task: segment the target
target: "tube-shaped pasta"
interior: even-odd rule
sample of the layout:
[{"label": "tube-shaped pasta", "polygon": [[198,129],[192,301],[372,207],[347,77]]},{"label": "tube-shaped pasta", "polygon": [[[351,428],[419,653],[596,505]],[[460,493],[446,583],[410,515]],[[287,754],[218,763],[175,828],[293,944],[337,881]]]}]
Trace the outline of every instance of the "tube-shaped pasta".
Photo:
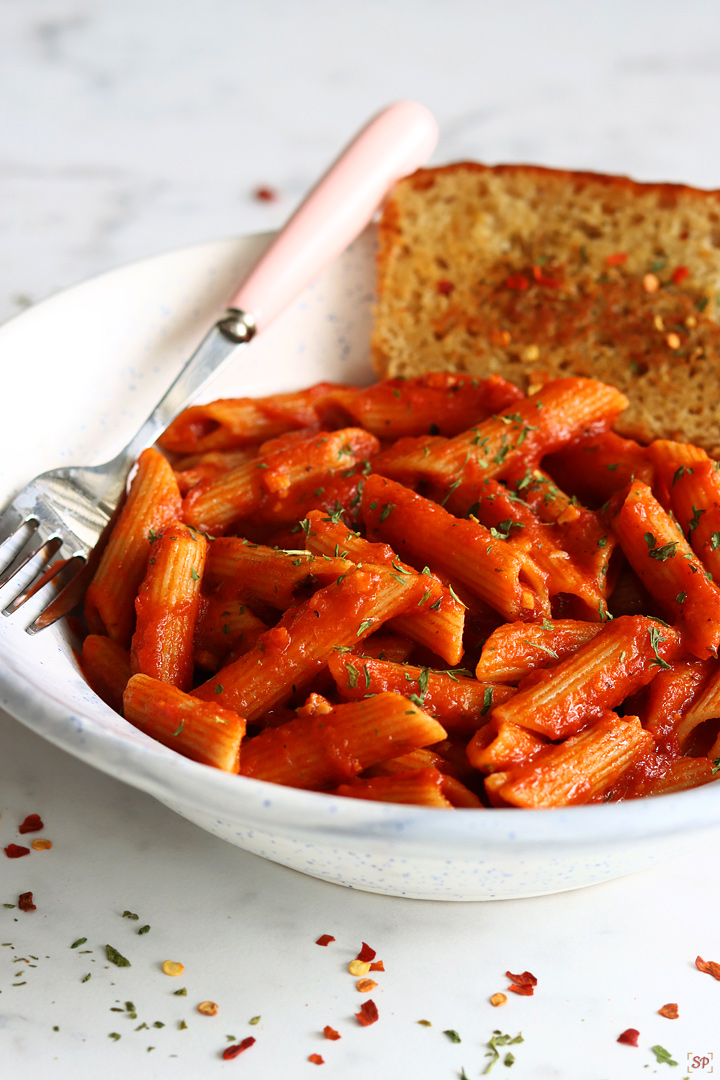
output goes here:
[{"label": "tube-shaped pasta", "polygon": [[250,603],[259,602],[282,611],[304,599],[318,588],[326,585],[354,568],[352,561],[341,558],[322,559],[302,550],[287,551],[278,550],[235,537],[220,537],[211,544],[208,556],[206,578],[208,586],[212,588],[222,587],[224,593],[239,597]]},{"label": "tube-shaped pasta", "polygon": [[535,672],[513,698],[495,707],[493,717],[499,721],[507,720],[553,739],[562,739],[575,734],[584,726],[625,700],[629,693],[649,683],[655,675],[680,649],[680,636],[672,629],[643,616],[625,616],[607,624],[597,636],[568,658],[547,671]]},{"label": "tube-shaped pasta", "polygon": [[173,522],[166,527],[162,535],[153,541],[147,570],[135,603],[137,618],[136,629],[132,640],[131,659],[133,673],[142,673],[172,684],[185,691],[191,689],[193,681],[193,642],[200,601],[200,589],[205,563],[207,544],[205,537],[180,522]]},{"label": "tube-shaped pasta", "polygon": [[85,616],[92,633],[104,633],[125,647],[129,646],[135,623],[135,598],[147,567],[152,537],[180,516],[181,502],[178,486],[168,461],[157,451],[151,448],[142,453],[125,503],[113,529],[85,598]]},{"label": "tube-shaped pasta", "polygon": [[618,414],[627,406],[627,399],[615,388],[593,380],[578,378],[564,378],[551,381],[536,395],[513,405],[452,439],[402,439],[374,459],[373,469],[380,474],[414,487],[422,480],[431,481],[446,480],[449,484],[461,478],[463,469],[472,459],[487,477],[500,479],[517,469],[526,459],[537,463],[540,458],[581,435],[589,428],[609,427]]},{"label": "tube-shaped pasta", "polygon": [[243,654],[253,647],[259,636],[269,628],[241,599],[214,596],[202,597],[194,637],[194,660],[196,665],[206,670],[215,671],[223,664]]},{"label": "tube-shaped pasta", "polygon": [[405,559],[412,563],[426,563],[438,573],[459,581],[507,619],[532,618],[543,613],[538,595],[528,579],[527,560],[513,550],[504,539],[495,537],[480,524],[455,518],[441,507],[391,480],[371,474],[365,484],[362,497],[362,510],[369,536],[386,541]]},{"label": "tube-shaped pasta", "polygon": [[270,709],[289,700],[293,693],[299,693],[326,664],[338,645],[355,647],[387,620],[402,611],[417,604],[423,581],[416,579],[395,577],[382,567],[365,567],[354,570],[318,592],[297,608],[288,610],[276,627],[261,635],[252,649],[195,690],[193,694],[205,700],[214,700],[237,711],[251,723]]},{"label": "tube-shaped pasta", "polygon": [[195,454],[210,451],[223,451],[258,443],[292,430],[310,427],[319,420],[315,405],[328,393],[335,389],[348,389],[328,383],[320,383],[306,390],[263,398],[222,399],[207,404],[191,406],[183,411],[171,424],[158,440],[165,449],[182,454]]},{"label": "tube-shaped pasta", "polygon": [[516,684],[532,671],[550,666],[572,655],[579,648],[594,638],[602,629],[602,624],[566,619],[556,619],[532,624],[517,622],[503,624],[491,633],[485,642],[475,672],[477,680]]},{"label": "tube-shaped pasta", "polygon": [[471,734],[486,723],[488,714],[494,705],[508,699],[515,691],[510,687],[478,681],[453,672],[441,672],[414,666],[364,658],[359,655],[338,652],[329,659],[329,667],[340,695],[346,700],[361,700],[366,694],[390,691],[405,694],[438,719],[448,731]]},{"label": "tube-shaped pasta", "polygon": [[131,676],[130,656],[127,650],[108,637],[99,635],[89,635],[84,639],[80,663],[82,672],[90,686],[109,706],[121,713],[124,689]]},{"label": "tube-shaped pasta", "polygon": [[419,805],[443,809],[453,809],[453,805],[443,792],[444,776],[437,770],[430,767],[368,779],[354,779],[335,788],[330,794],[346,797],[394,803]]},{"label": "tube-shaped pasta", "polygon": [[639,578],[670,620],[683,631],[687,648],[701,659],[715,654],[720,644],[720,589],[710,581],[702,564],[687,543],[679,528],[655,498],[647,485],[635,480],[625,494],[611,522],[625,556]]},{"label": "tube-shaped pasta", "polygon": [[486,730],[478,731],[467,745],[467,759],[473,767],[485,772],[505,771],[512,768],[530,763],[547,745],[547,740],[535,733],[508,721],[499,721],[491,720]]},{"label": "tube-shaped pasta", "polygon": [[308,485],[342,472],[374,454],[379,445],[375,437],[359,428],[348,428],[330,433],[314,433],[279,446],[271,446],[254,461],[241,465],[213,480],[200,482],[190,490],[183,503],[183,518],[190,524],[214,534],[222,533],[247,518],[270,514],[275,524],[294,522],[298,519],[298,496],[304,497]]},{"label": "tube-shaped pasta", "polygon": [[499,789],[499,795],[510,805],[531,808],[543,808],[585,803],[599,799],[604,793],[640,755],[650,752],[654,746],[652,736],[643,729],[637,717],[620,718],[613,712],[600,717],[588,730],[567,739],[562,745],[548,747],[529,764],[519,770],[513,770]]},{"label": "tube-shaped pasta", "polygon": [[[393,620],[391,628],[427,647],[451,664],[458,664],[462,656],[465,608],[442,582],[426,568],[422,573],[424,589],[416,610],[407,612]],[[390,546],[380,543],[370,543],[326,514],[313,510],[304,524],[306,535],[306,548],[325,560],[338,555],[357,563],[379,565],[398,575],[417,577],[419,573],[400,559]]]},{"label": "tube-shaped pasta", "polygon": [[359,702],[337,706],[332,711],[289,721],[279,727],[267,729],[243,745],[242,775],[304,789],[328,788],[354,777],[364,769],[393,755],[436,743],[446,736],[441,725],[401,695],[387,693]]},{"label": "tube-shaped pasta", "polygon": [[124,695],[124,716],[130,723],[165,745],[194,760],[230,772],[238,773],[240,745],[245,732],[245,720],[235,713],[213,702],[206,702],[190,696],[173,686],[143,674],[136,674],[128,682]]}]

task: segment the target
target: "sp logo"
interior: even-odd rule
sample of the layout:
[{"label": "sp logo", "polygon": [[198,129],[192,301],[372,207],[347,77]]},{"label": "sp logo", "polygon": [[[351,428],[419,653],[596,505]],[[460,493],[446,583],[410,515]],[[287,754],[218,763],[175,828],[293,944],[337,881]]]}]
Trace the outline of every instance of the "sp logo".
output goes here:
[{"label": "sp logo", "polygon": [[712,1074],[714,1070],[713,1061],[713,1053],[711,1052],[704,1054],[694,1054],[688,1051],[687,1058],[687,1067],[689,1071],[696,1072],[702,1072],[706,1075]]}]

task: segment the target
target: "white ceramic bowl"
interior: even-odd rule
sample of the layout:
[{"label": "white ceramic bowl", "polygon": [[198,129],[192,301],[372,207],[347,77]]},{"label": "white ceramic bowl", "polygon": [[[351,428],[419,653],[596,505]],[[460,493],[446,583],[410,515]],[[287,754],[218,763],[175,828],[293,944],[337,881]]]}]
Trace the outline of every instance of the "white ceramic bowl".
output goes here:
[{"label": "white ceramic bowl", "polygon": [[[65,627],[53,627],[32,638],[24,632],[34,612],[23,610],[0,621],[0,704],[27,726],[93,766],[151,794],[189,820],[233,844],[316,877],[367,891],[427,899],[478,900],[529,896],[579,887],[646,868],[720,824],[720,785],[652,799],[549,811],[493,810],[451,812],[335,798],[231,776],[184,759],[138,732],[96,697],[81,677]],[[224,305],[242,272],[266,242],[265,237],[247,237],[184,249],[101,276],[38,305],[0,329],[4,400],[0,448],[0,506],[39,471],[67,463],[96,463],[111,457],[135,430]],[[374,233],[371,229],[204,393],[204,400],[300,388],[320,380],[371,381],[368,346],[374,285]],[[10,592],[0,591],[0,608]]]}]

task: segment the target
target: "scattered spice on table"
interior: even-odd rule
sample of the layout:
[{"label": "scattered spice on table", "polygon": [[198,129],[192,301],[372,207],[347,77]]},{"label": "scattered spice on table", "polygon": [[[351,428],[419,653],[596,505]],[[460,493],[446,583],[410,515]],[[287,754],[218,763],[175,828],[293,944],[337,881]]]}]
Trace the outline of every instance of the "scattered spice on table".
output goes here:
[{"label": "scattered spice on table", "polygon": [[650,1048],[655,1055],[657,1063],[665,1063],[671,1066],[677,1066],[678,1062],[674,1060],[669,1052],[663,1047],[659,1045],[655,1045]]},{"label": "scattered spice on table", "polygon": [[106,947],[107,960],[119,967],[130,967],[131,965],[130,961],[121,954],[111,945],[107,944]]},{"label": "scattered spice on table", "polygon": [[18,906],[23,912],[28,912],[37,910],[36,906],[33,902],[33,892],[26,892],[19,895]]},{"label": "scattered spice on table", "polygon": [[121,1037],[120,1033],[114,1032],[110,1032],[112,1033],[109,1033],[108,1037],[116,1041],[118,1041]]},{"label": "scattered spice on table", "polygon": [[457,1043],[461,1043],[461,1038],[456,1030],[452,1029],[448,1029],[443,1032],[452,1042]]},{"label": "scattered spice on table", "polygon": [[262,1016],[258,1015],[253,1017],[252,1017],[249,1022],[250,1025],[257,1025],[260,1021]]},{"label": "scattered spice on table", "polygon": [[[491,1058],[483,1071],[483,1075],[487,1075],[500,1057],[499,1046],[512,1045],[524,1042],[521,1032],[512,1038],[509,1034],[502,1033],[499,1029],[495,1029],[490,1040],[487,1044],[489,1048],[485,1056]],[[508,1053],[504,1059],[504,1063],[509,1066],[513,1064],[515,1059],[513,1053]]]},{"label": "scattered spice on table", "polygon": [[636,1029],[632,1028],[628,1028],[619,1035],[616,1042],[635,1047],[638,1047],[639,1031]]},{"label": "scattered spice on table", "polygon": [[327,934],[323,934],[316,940],[316,944],[320,946],[326,946],[330,943],[336,940],[332,935]]},{"label": "scattered spice on table", "polygon": [[173,992],[174,996],[187,996],[187,989],[183,987]]},{"label": "scattered spice on table", "polygon": [[314,1064],[319,1065],[324,1064],[324,1060],[321,1055],[317,1054],[318,1053],[314,1053],[309,1056],[308,1061]]},{"label": "scattered spice on table", "polygon": [[47,850],[51,849],[53,845],[51,841],[47,839],[42,838],[38,838],[33,840],[31,845],[34,850],[40,851]]},{"label": "scattered spice on table", "polygon": [[705,961],[698,955],[695,961],[696,967],[702,972],[712,975],[715,979],[720,980],[720,964],[713,961]]},{"label": "scattered spice on table", "polygon": [[5,853],[7,857],[13,859],[22,857],[30,854],[30,850],[29,848],[12,843],[4,848]]},{"label": "scattered spice on table", "polygon": [[138,929],[137,933],[140,935],[143,935],[149,932],[151,928],[149,924],[146,924]]},{"label": "scattered spice on table", "polygon": [[678,1007],[677,1003],[667,1003],[658,1010],[658,1013],[664,1017],[670,1019],[677,1019],[679,1015]]},{"label": "scattered spice on table", "polygon": [[123,911],[122,916],[123,918],[127,918],[131,920],[138,920],[139,916],[127,909]]},{"label": "scattered spice on table", "polygon": [[326,1025],[323,1030],[323,1033],[326,1039],[334,1041],[340,1039],[341,1037],[339,1033],[329,1025]]},{"label": "scattered spice on table", "polygon": [[514,974],[506,970],[506,975],[511,981],[511,985],[507,988],[511,991],[522,996],[532,996],[534,993],[534,988],[537,984],[537,978],[528,971],[518,974]]},{"label": "scattered spice on table", "polygon": [[501,992],[497,992],[491,996],[490,1001],[491,1005],[495,1007],[501,1006],[505,1004],[508,1000],[506,994]]},{"label": "scattered spice on table", "polygon": [[372,949],[368,944],[362,941],[362,947],[356,959],[363,962],[369,962],[374,960],[376,956],[376,950]]},{"label": "scattered spice on table", "polygon": [[422,1026],[428,1027],[432,1026],[431,1022],[425,1019],[421,1019],[416,1022],[418,1024]]},{"label": "scattered spice on table", "polygon": [[175,977],[181,975],[184,971],[184,965],[179,962],[167,960],[162,963],[162,970],[166,975]]},{"label": "scattered spice on table", "polygon": [[87,942],[87,937],[82,937],[75,940],[70,946],[71,949],[74,949]]},{"label": "scattered spice on table", "polygon": [[369,970],[372,972],[377,971],[384,972],[385,970],[383,961],[379,961],[370,963]]},{"label": "scattered spice on table", "polygon": [[279,198],[278,192],[273,188],[266,185],[257,186],[253,191],[253,196],[257,201],[266,202],[276,202]]},{"label": "scattered spice on table", "polygon": [[371,979],[364,978],[359,980],[356,984],[356,989],[363,994],[371,991],[377,987],[377,982]]},{"label": "scattered spice on table", "polygon": [[349,973],[355,977],[367,975],[370,969],[370,964],[356,959],[349,962],[348,969]]},{"label": "scattered spice on table", "polygon": [[378,1020],[379,1014],[376,1005],[372,1000],[368,1000],[362,1005],[359,1013],[354,1014],[359,1023],[363,1026],[369,1026]]},{"label": "scattered spice on table", "polygon": [[218,1011],[218,1005],[214,1002],[208,1000],[202,1002],[197,1006],[197,1010],[204,1015],[213,1016],[217,1015]]},{"label": "scattered spice on table", "polygon": [[19,827],[18,831],[23,834],[41,831],[44,827],[42,820],[38,814],[31,814],[27,816]]},{"label": "scattered spice on table", "polygon": [[255,1037],[248,1036],[239,1043],[235,1045],[227,1047],[222,1054],[222,1058],[225,1060],[229,1060],[233,1059],[256,1043]]}]

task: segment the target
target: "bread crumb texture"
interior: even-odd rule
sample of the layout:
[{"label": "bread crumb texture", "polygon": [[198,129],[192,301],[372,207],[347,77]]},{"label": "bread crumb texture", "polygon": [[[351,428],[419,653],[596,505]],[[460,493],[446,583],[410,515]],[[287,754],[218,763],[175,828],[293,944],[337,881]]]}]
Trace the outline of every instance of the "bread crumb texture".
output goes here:
[{"label": "bread crumb texture", "polygon": [[695,443],[720,457],[720,305],[720,191],[703,191],[680,185],[635,183],[627,178],[518,165],[491,167],[469,162],[420,171],[401,181],[393,191],[380,223],[378,297],[372,345],[374,363],[379,377],[409,376],[440,369],[480,375],[500,374],[531,392],[549,378],[571,374],[596,378],[618,387],[631,401],[614,430],[643,441],[666,437]]}]

